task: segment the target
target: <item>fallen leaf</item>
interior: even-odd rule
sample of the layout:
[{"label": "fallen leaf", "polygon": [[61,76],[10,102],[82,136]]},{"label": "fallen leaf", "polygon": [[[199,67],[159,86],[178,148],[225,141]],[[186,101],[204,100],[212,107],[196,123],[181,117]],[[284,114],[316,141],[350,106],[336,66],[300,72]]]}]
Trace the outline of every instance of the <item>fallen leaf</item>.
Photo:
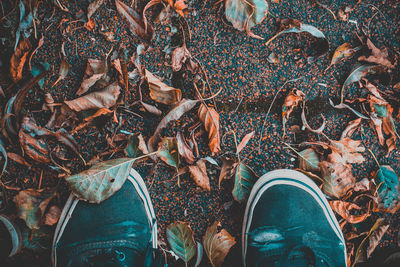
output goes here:
[{"label": "fallen leaf", "polygon": [[264,39],[259,36],[251,32],[251,28],[260,23],[264,20],[268,12],[268,5],[267,1],[263,0],[225,0],[225,15],[227,20],[232,23],[234,28],[240,31],[246,31],[249,36],[259,39]]},{"label": "fallen leaf", "polygon": [[30,39],[25,39],[20,42],[19,43],[17,48],[12,56],[10,60],[10,75],[14,82],[16,83],[22,79],[22,74],[23,68],[25,64],[30,51],[32,48],[31,44],[29,40]]},{"label": "fallen leaf", "polygon": [[224,229],[218,232],[217,228],[220,223],[216,221],[212,226],[208,227],[205,234],[203,238],[203,245],[206,253],[213,267],[218,267],[222,266],[222,264],[231,247],[236,244],[235,238],[232,236]]},{"label": "fallen leaf", "polygon": [[2,169],[0,175],[0,179],[1,177],[4,173],[5,170],[7,166],[8,159],[8,155],[9,155],[6,150],[4,146],[4,144],[0,138],[0,153],[1,153],[4,160],[4,165],[3,163]]},{"label": "fallen leaf", "polygon": [[240,153],[250,140],[255,134],[255,131],[253,131],[249,133],[245,135],[245,136],[242,140],[237,147],[236,152],[237,154]]},{"label": "fallen leaf", "polygon": [[279,64],[280,62],[280,60],[276,53],[273,52],[268,56],[267,61],[272,64]]},{"label": "fallen leaf", "polygon": [[65,179],[72,191],[74,195],[80,199],[93,203],[99,203],[109,198],[122,187],[129,174],[135,159],[129,158],[118,158],[95,164],[89,169],[78,174],[70,176]]},{"label": "fallen leaf", "polygon": [[[16,162],[21,165],[23,165],[29,168],[32,166],[21,156],[17,154],[11,152],[7,152],[7,157],[12,160]],[[1,143],[0,145],[1,147]]]},{"label": "fallen leaf", "polygon": [[129,138],[128,143],[125,149],[124,150],[125,155],[131,158],[134,158],[142,156],[149,153],[147,146],[141,133],[137,135],[131,135]]},{"label": "fallen leaf", "polygon": [[373,211],[376,212],[381,211],[385,212],[394,213],[400,208],[400,185],[399,178],[395,172],[390,166],[386,165],[382,165],[376,174],[374,178],[377,189],[376,193],[378,198],[377,197],[377,202],[374,203]]},{"label": "fallen leaf", "polygon": [[375,63],[392,69],[395,67],[388,58],[388,51],[386,47],[381,49],[379,49],[374,45],[370,39],[367,39],[367,46],[370,50],[371,55],[367,56],[361,56],[357,59],[360,61],[365,61],[371,63]]},{"label": "fallen leaf", "polygon": [[309,62],[313,62],[317,58],[323,55],[329,51],[329,42],[325,36],[320,30],[313,26],[308,24],[305,24],[295,19],[281,19],[280,22],[280,31],[266,42],[265,45],[269,44],[275,39],[281,35],[287,33],[298,33],[307,32],[313,36],[318,40],[312,45],[315,50],[314,56],[307,57]]},{"label": "fallen leaf", "polygon": [[304,101],[305,95],[302,91],[295,89],[289,93],[286,97],[282,106],[282,120],[284,132],[284,136],[286,132],[286,124],[288,120],[290,115],[293,111],[295,107],[297,107],[300,102]]},{"label": "fallen leaf", "polygon": [[188,223],[182,222],[178,222],[168,225],[167,230],[166,229],[168,243],[170,244],[171,248],[176,255],[185,262],[186,266],[189,261],[193,258],[196,253],[196,245],[193,234],[192,230]]},{"label": "fallen leaf", "polygon": [[81,123],[71,131],[71,134],[73,134],[91,124],[91,123],[94,119],[107,114],[113,113],[113,111],[107,108],[101,108],[98,110],[92,115],[84,119],[84,122]]},{"label": "fallen leaf", "polygon": [[348,58],[354,55],[354,53],[359,49],[357,48],[352,48],[351,44],[348,43],[344,43],[337,48],[336,49],[332,57],[331,61],[330,66],[337,64],[338,62],[343,61]]},{"label": "fallen leaf", "polygon": [[18,212],[18,216],[25,221],[27,226],[31,229],[39,229],[43,219],[44,213],[50,201],[54,196],[54,192],[50,192],[42,190],[27,189],[21,191],[14,197],[14,201],[16,205]]},{"label": "fallen leaf", "polygon": [[116,3],[117,10],[121,17],[126,21],[129,26],[130,31],[135,35],[141,38],[145,41],[149,42],[152,39],[153,35],[153,29],[150,24],[145,23],[143,19],[145,19],[133,9],[124,3],[118,0],[115,0],[115,5]]},{"label": "fallen leaf", "polygon": [[190,164],[192,164],[196,161],[195,160],[192,150],[187,143],[183,135],[180,131],[178,131],[176,136],[179,154]]},{"label": "fallen leaf", "polygon": [[149,71],[146,68],[145,73],[145,77],[149,85],[150,95],[151,98],[155,101],[163,104],[170,105],[176,104],[176,103],[181,101],[182,97],[182,93],[180,89],[177,89],[169,86],[162,82],[157,78]]},{"label": "fallen leaf", "polygon": [[49,148],[46,142],[41,139],[37,139],[33,137],[22,129],[20,129],[19,134],[19,141],[24,151],[29,157],[38,162],[46,163],[50,163],[51,161],[49,157]]},{"label": "fallen leaf", "polygon": [[209,146],[212,156],[221,151],[220,145],[219,122],[219,115],[215,109],[211,107],[209,107],[202,103],[199,108],[198,113],[198,115],[206,130],[208,132]]},{"label": "fallen leaf", "polygon": [[191,176],[197,185],[207,191],[211,191],[209,179],[207,173],[205,161],[204,159],[201,159],[196,162],[196,165],[192,166],[188,166]]},{"label": "fallen leaf", "polygon": [[160,158],[162,160],[169,165],[178,169],[179,167],[180,160],[178,146],[176,138],[170,137],[164,137],[159,144],[158,149],[158,154],[157,154]]},{"label": "fallen leaf", "polygon": [[241,203],[245,202],[250,194],[250,192],[258,177],[254,172],[253,170],[243,163],[241,162],[240,161],[236,167],[234,187],[232,193],[234,199],[240,203]]},{"label": "fallen leaf", "polygon": [[365,147],[361,145],[361,140],[353,140],[347,137],[338,141],[332,140],[330,142],[332,146],[336,148],[341,155],[343,160],[347,163],[361,163],[365,161],[365,159],[360,152],[364,152],[365,151]]},{"label": "fallen leaf", "polygon": [[34,51],[31,54],[28,61],[29,69],[32,71],[31,61],[33,57],[37,51],[37,50],[43,46],[44,42],[44,37],[46,36],[42,35],[43,36],[39,39],[38,44]]},{"label": "fallen leaf", "polygon": [[32,27],[33,25],[33,14],[37,14],[37,6],[34,7],[34,11],[33,9],[32,12],[26,12],[24,1],[20,0],[19,3],[19,12],[20,10],[19,17],[19,24],[17,29],[15,33],[15,43],[14,50],[16,50],[17,46],[18,44],[19,46],[19,41],[21,34],[22,33],[24,37],[28,38],[30,35],[28,29]]},{"label": "fallen leaf", "polygon": [[85,110],[92,109],[109,108],[115,105],[120,94],[121,88],[116,81],[114,83],[106,87],[99,91],[90,93],[88,94],[72,100],[68,100],[64,101],[67,106],[71,109],[77,112]]},{"label": "fallen leaf", "polygon": [[358,118],[358,119],[351,121],[342,133],[341,136],[341,140],[347,138],[351,138],[351,137],[353,134],[358,128],[362,120],[362,118]]},{"label": "fallen leaf", "polygon": [[319,171],[319,162],[320,162],[318,154],[316,153],[314,149],[310,148],[308,148],[299,152],[299,168],[306,171]]},{"label": "fallen leaf", "polygon": [[220,185],[223,179],[230,179],[235,174],[236,160],[232,158],[221,157],[222,165],[219,177],[219,179],[218,184],[220,188]]},{"label": "fallen leaf", "polygon": [[363,79],[364,83],[363,84],[366,89],[377,98],[383,100],[384,100],[380,93],[379,94],[379,89],[373,84],[366,79],[365,78]]},{"label": "fallen leaf", "polygon": [[[355,224],[359,223],[363,221],[371,215],[369,212],[362,212],[362,208],[356,204],[354,203],[344,201],[340,200],[332,200],[334,201],[329,201],[329,203],[332,209],[344,219],[350,223]],[[359,214],[354,214],[353,215],[354,211]]]},{"label": "fallen leaf", "polygon": [[186,47],[185,43],[182,47],[178,47],[173,50],[172,53],[171,57],[172,61],[172,70],[176,72],[179,71],[187,60],[190,59],[191,55],[187,48]]},{"label": "fallen leaf", "polygon": [[89,4],[88,9],[87,16],[89,20],[91,17],[104,2],[106,0],[95,0]]},{"label": "fallen leaf", "polygon": [[61,47],[62,59],[59,70],[59,76],[58,78],[52,86],[55,86],[60,81],[64,79],[65,79],[69,72],[69,70],[71,67],[67,61],[66,60],[66,55],[64,45],[65,47],[65,43],[63,42]]},{"label": "fallen leaf", "polygon": [[342,162],[338,161],[323,161],[319,163],[319,167],[324,181],[322,189],[324,193],[332,197],[340,198],[346,194],[348,190],[349,190],[353,187],[355,183],[355,179],[351,171],[351,166]]},{"label": "fallen leaf", "polygon": [[44,224],[47,225],[51,226],[57,223],[60,217],[61,213],[61,209],[57,206],[51,206],[46,214],[45,213],[44,220]]},{"label": "fallen leaf", "polygon": [[101,79],[105,78],[107,71],[107,65],[106,61],[102,60],[92,59],[88,59],[88,60],[83,80],[76,94],[81,95],[87,92],[95,83]]},{"label": "fallen leaf", "polygon": [[303,124],[306,129],[314,133],[322,133],[324,130],[326,125],[326,121],[324,116],[321,113],[321,117],[323,121],[320,127],[316,129],[311,128],[311,127],[308,123],[307,118],[306,120],[305,109],[305,104],[303,101],[302,108],[301,119]]}]

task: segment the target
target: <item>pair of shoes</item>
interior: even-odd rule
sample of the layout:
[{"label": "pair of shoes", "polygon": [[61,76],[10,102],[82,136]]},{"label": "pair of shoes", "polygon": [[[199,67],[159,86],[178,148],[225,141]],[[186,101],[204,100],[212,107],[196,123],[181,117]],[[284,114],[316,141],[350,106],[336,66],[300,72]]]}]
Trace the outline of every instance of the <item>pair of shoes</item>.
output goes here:
[{"label": "pair of shoes", "polygon": [[[246,208],[243,222],[242,241],[243,266],[283,266],[287,267],[316,266],[346,267],[345,241],[335,216],[323,194],[313,182],[302,173],[291,170],[277,170],[268,173],[259,178],[252,190]],[[99,204],[91,204],[77,199],[71,195],[64,208],[56,229],[53,242],[52,257],[53,266],[70,266],[74,267],[87,266],[163,266],[163,257],[157,249],[157,227],[155,215],[148,191],[142,178],[133,168],[126,182],[121,189],[110,198]]]}]

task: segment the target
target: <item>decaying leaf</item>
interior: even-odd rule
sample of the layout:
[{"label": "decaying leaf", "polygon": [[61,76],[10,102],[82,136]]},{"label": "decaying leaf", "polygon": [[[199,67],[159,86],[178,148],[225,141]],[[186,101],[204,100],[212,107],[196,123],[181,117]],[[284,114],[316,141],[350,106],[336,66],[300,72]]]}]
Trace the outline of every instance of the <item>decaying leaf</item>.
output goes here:
[{"label": "decaying leaf", "polygon": [[121,17],[126,21],[129,26],[130,31],[135,35],[141,38],[145,41],[147,41],[147,42],[151,40],[153,36],[153,29],[150,24],[146,24],[146,27],[142,16],[139,14],[133,9],[124,3],[118,0],[115,0],[115,5],[116,3],[117,10]]},{"label": "decaying leaf", "polygon": [[145,77],[149,85],[150,92],[150,96],[154,101],[168,105],[172,105],[177,103],[181,101],[182,97],[182,93],[180,89],[177,89],[169,86],[162,82],[149,71],[146,68],[145,73]]},{"label": "decaying leaf", "polygon": [[87,16],[89,20],[92,16],[97,10],[104,2],[106,0],[95,0],[89,4],[88,9]]},{"label": "decaying leaf", "polygon": [[236,152],[237,154],[240,153],[250,140],[255,134],[255,131],[253,131],[249,133],[245,135],[245,136],[242,140],[237,147]]},{"label": "decaying leaf", "polygon": [[76,94],[81,95],[87,92],[95,83],[101,79],[105,78],[107,71],[107,63],[105,60],[89,59],[88,60],[83,80]]},{"label": "decaying leaf", "polygon": [[178,146],[176,138],[170,137],[166,137],[161,140],[161,141],[158,146],[158,154],[159,158],[169,165],[176,168],[177,170],[179,167],[180,159],[179,155]]},{"label": "decaying leaf", "polygon": [[334,201],[329,201],[329,203],[332,209],[344,219],[350,223],[355,224],[359,223],[363,221],[371,215],[369,211],[365,212],[363,212],[361,207],[354,203],[344,201],[340,200],[332,200]]},{"label": "decaying leaf", "polygon": [[368,56],[361,56],[357,59],[360,61],[365,61],[371,63],[375,63],[392,69],[395,67],[388,58],[388,49],[385,47],[381,49],[379,49],[374,45],[370,39],[367,39],[367,45],[370,50],[370,55]]},{"label": "decaying leaf", "polygon": [[66,58],[65,47],[64,49],[65,44],[64,41],[61,47],[62,60],[60,65],[59,72],[59,76],[58,78],[52,86],[55,86],[60,81],[64,79],[68,74],[69,70],[71,67],[67,61]]},{"label": "decaying leaf", "polygon": [[109,108],[115,105],[119,96],[121,88],[116,81],[114,83],[97,92],[93,92],[75,99],[71,100],[66,100],[65,103],[69,108],[77,112],[85,110],[92,109]]},{"label": "decaying leaf", "polygon": [[264,20],[268,12],[268,4],[266,0],[225,0],[225,15],[227,20],[232,23],[234,28],[240,31],[246,31],[249,36],[254,37],[260,39],[264,39],[259,36],[251,32],[251,28],[260,23]]},{"label": "decaying leaf", "polygon": [[17,207],[18,211],[18,216],[25,221],[27,226],[31,229],[39,229],[46,209],[50,201],[54,196],[54,192],[52,192],[41,190],[28,189],[20,191],[14,198],[14,201]]},{"label": "decaying leaf", "polygon": [[359,49],[355,48],[352,48],[351,44],[347,43],[344,43],[337,48],[336,49],[332,57],[331,61],[330,66],[337,64],[337,63],[346,59],[354,55],[354,53]]},{"label": "decaying leaf", "polygon": [[289,93],[286,97],[282,106],[282,120],[284,132],[284,136],[286,132],[286,124],[288,120],[291,113],[293,112],[294,108],[298,106],[301,101],[304,101],[305,95],[302,91],[295,89]]},{"label": "decaying leaf", "polygon": [[216,221],[212,226],[208,227],[205,234],[203,238],[203,245],[206,253],[213,267],[218,267],[222,266],[222,264],[231,247],[236,244],[235,238],[232,236],[224,229],[218,232],[219,222]]},{"label": "decaying leaf", "polygon": [[275,39],[281,35],[287,33],[298,33],[307,32],[313,36],[318,40],[312,45],[315,51],[314,56],[308,57],[308,61],[313,62],[317,58],[323,55],[329,51],[329,42],[325,36],[320,30],[313,26],[308,24],[305,24],[295,19],[284,19],[280,21],[280,31],[266,42],[265,45],[267,45]]},{"label": "decaying leaf", "polygon": [[374,177],[375,183],[377,186],[377,202],[374,203],[373,212],[382,211],[391,213],[395,213],[400,207],[400,185],[399,178],[391,166],[386,165],[382,165]]},{"label": "decaying leaf", "polygon": [[299,168],[304,170],[307,171],[319,171],[319,166],[318,166],[320,161],[318,155],[313,148],[308,148],[304,150],[299,152],[300,157],[299,158]]},{"label": "decaying leaf", "polygon": [[207,191],[211,191],[210,185],[209,178],[207,174],[206,166],[205,162],[207,162],[203,159],[201,159],[196,162],[196,165],[190,166],[188,166],[190,174],[193,179],[197,185]]},{"label": "decaying leaf", "polygon": [[23,68],[25,64],[30,51],[32,48],[31,44],[29,40],[30,39],[25,39],[20,42],[19,43],[17,48],[12,56],[10,60],[10,75],[13,80],[15,83],[21,80],[22,78],[22,74]]},{"label": "decaying leaf", "polygon": [[187,143],[183,134],[179,131],[176,136],[179,154],[190,164],[193,164],[195,160],[192,150]]},{"label": "decaying leaf", "polygon": [[222,162],[222,166],[220,174],[218,183],[219,187],[223,179],[230,179],[235,174],[236,160],[232,158],[221,157]]},{"label": "decaying leaf", "polygon": [[202,103],[199,108],[198,113],[198,115],[205,128],[208,133],[209,145],[212,155],[216,155],[215,154],[220,152],[221,150],[220,145],[219,122],[219,115],[215,109],[211,107],[209,107]]},{"label": "decaying leaf", "polygon": [[51,206],[48,211],[44,217],[44,224],[47,225],[51,226],[57,223],[60,217],[61,213],[61,209],[57,206]]},{"label": "decaying leaf", "polygon": [[174,253],[187,264],[194,256],[196,253],[196,244],[194,240],[193,232],[191,228],[188,223],[182,222],[176,222],[168,225],[166,233],[167,233],[167,239]]},{"label": "decaying leaf", "polygon": [[[332,140],[330,142],[332,146],[336,148],[339,153],[341,154],[341,158],[347,163],[361,163],[365,161],[365,158],[361,155],[363,154],[360,153],[365,151],[365,147],[361,145],[361,140],[353,140],[347,137],[338,141]],[[338,159],[334,159],[332,160],[336,160]]]},{"label": "decaying leaf", "polygon": [[245,202],[250,194],[250,192],[258,177],[253,170],[243,163],[241,162],[240,161],[236,167],[235,178],[234,187],[232,193],[234,199],[240,203],[241,203]]},{"label": "decaying leaf", "polygon": [[66,180],[74,195],[83,200],[93,203],[99,203],[110,197],[121,188],[128,176],[135,159],[129,158],[118,158],[95,164],[89,169],[78,174],[67,177]]},{"label": "decaying leaf", "polygon": [[139,135],[131,135],[129,138],[128,143],[125,149],[124,150],[125,155],[131,158],[134,158],[142,156],[149,153],[147,147],[147,146],[142,135],[138,134]]}]

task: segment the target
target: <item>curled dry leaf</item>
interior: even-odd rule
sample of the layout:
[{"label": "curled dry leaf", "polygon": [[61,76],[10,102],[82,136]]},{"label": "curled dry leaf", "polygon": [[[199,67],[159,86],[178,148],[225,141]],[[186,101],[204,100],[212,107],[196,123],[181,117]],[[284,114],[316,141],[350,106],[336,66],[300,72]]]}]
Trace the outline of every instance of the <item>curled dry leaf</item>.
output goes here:
[{"label": "curled dry leaf", "polygon": [[126,21],[129,26],[130,31],[135,35],[141,38],[145,41],[149,42],[152,39],[153,35],[153,29],[151,25],[144,22],[144,18],[133,9],[124,3],[118,0],[115,0],[115,5],[116,3],[117,10],[121,17]]},{"label": "curled dry leaf", "polygon": [[174,253],[187,264],[194,256],[196,253],[196,244],[194,240],[193,232],[191,228],[188,223],[182,222],[176,222],[168,225],[166,233],[167,233],[167,239]]},{"label": "curled dry leaf", "polygon": [[29,53],[32,48],[31,44],[28,38],[23,40],[18,44],[17,48],[12,56],[10,60],[10,75],[12,79],[15,83],[21,80],[22,78],[22,74],[23,68],[25,64]]},{"label": "curled dry leaf", "polygon": [[374,203],[373,211],[375,212],[382,211],[391,213],[395,213],[400,207],[400,185],[399,178],[391,166],[386,165],[382,165],[374,177],[375,183],[377,186],[377,202]]},{"label": "curled dry leaf", "polygon": [[329,42],[325,36],[320,30],[315,27],[311,25],[305,24],[295,19],[284,19],[280,21],[280,31],[266,42],[265,45],[267,45],[275,39],[281,35],[287,33],[299,33],[306,32],[314,36],[317,40],[313,45],[314,51],[315,49],[314,56],[309,56],[308,61],[313,62],[317,58],[323,55],[329,51]]},{"label": "curled dry leaf", "polygon": [[93,203],[99,203],[110,197],[121,188],[128,176],[132,167],[132,165],[135,159],[129,158],[118,158],[94,164],[91,168],[78,174],[67,177],[66,180],[74,195],[83,200]]},{"label": "curled dry leaf", "polygon": [[362,120],[362,118],[358,118],[358,119],[351,121],[342,133],[341,136],[341,140],[347,138],[351,138],[351,137],[353,134],[358,128]]},{"label": "curled dry leaf", "polygon": [[286,132],[286,124],[288,120],[290,115],[293,111],[295,107],[297,107],[300,102],[304,101],[305,95],[302,91],[295,89],[289,93],[286,97],[282,106],[282,120],[284,132],[284,136]]},{"label": "curled dry leaf", "polygon": [[345,43],[336,48],[331,60],[330,66],[337,64],[337,63],[346,59],[354,55],[354,53],[359,49],[357,48],[352,48],[351,44],[347,43]]},{"label": "curled dry leaf", "polygon": [[125,155],[132,158],[140,157],[149,153],[147,147],[147,146],[142,135],[138,134],[139,135],[131,135],[129,138],[128,143],[125,149],[124,150]]},{"label": "curled dry leaf", "polygon": [[98,110],[92,115],[84,119],[84,122],[81,123],[71,131],[71,134],[73,134],[91,124],[91,123],[94,119],[107,114],[113,113],[113,111],[107,108],[101,108]]},{"label": "curled dry leaf", "polygon": [[222,264],[231,247],[236,244],[235,238],[232,236],[224,229],[218,232],[219,222],[216,221],[212,226],[208,227],[205,234],[203,238],[203,243],[204,249],[213,267],[218,267],[222,266]]},{"label": "curled dry leaf", "polygon": [[196,162],[196,165],[192,166],[188,166],[190,174],[193,179],[197,185],[207,191],[211,191],[209,179],[207,173],[205,161],[204,159],[201,159]]},{"label": "curled dry leaf", "polygon": [[182,67],[187,60],[188,58],[189,60],[191,56],[190,53],[186,47],[185,43],[182,47],[178,47],[174,49],[171,56],[172,60],[172,67],[173,71],[177,72],[177,71],[181,70]]},{"label": "curled dry leaf", "polygon": [[219,180],[218,182],[219,188],[223,179],[230,179],[235,174],[236,160],[232,158],[221,157],[222,165],[221,171],[219,176]]},{"label": "curled dry leaf", "polygon": [[192,150],[187,143],[184,136],[181,132],[178,132],[176,136],[179,154],[190,164],[193,164],[195,160]]},{"label": "curled dry leaf", "polygon": [[361,56],[357,59],[360,61],[365,61],[371,63],[375,63],[392,69],[395,67],[388,58],[388,49],[385,47],[381,49],[379,49],[374,45],[370,39],[367,39],[367,45],[370,50],[370,55],[368,56]]},{"label": "curled dry leaf", "polygon": [[245,136],[242,140],[237,147],[236,152],[236,153],[240,153],[250,140],[255,134],[255,131],[253,131],[249,133],[245,135]]},{"label": "curled dry leaf", "polygon": [[69,72],[69,70],[71,67],[67,61],[66,59],[65,46],[64,48],[65,44],[64,42],[61,47],[62,59],[59,70],[59,76],[58,78],[52,86],[55,86],[60,81],[64,79],[65,79]]},{"label": "curled dry leaf", "polygon": [[317,133],[322,133],[325,128],[326,122],[325,117],[321,114],[322,119],[323,121],[320,127],[316,129],[310,128],[312,127],[308,124],[305,113],[305,103],[303,103],[303,106],[301,116],[302,122],[306,129],[307,129],[312,132]]},{"label": "curled dry leaf", "polygon": [[47,212],[44,218],[44,224],[47,225],[51,226],[57,223],[60,217],[61,213],[61,209],[57,206],[51,206]]},{"label": "curled dry leaf", "polygon": [[114,83],[97,92],[93,92],[75,99],[71,100],[66,100],[65,103],[69,108],[77,112],[85,110],[92,109],[109,108],[115,105],[119,96],[121,88],[116,81]]},{"label": "curled dry leaf", "polygon": [[25,221],[27,226],[31,229],[39,229],[40,225],[41,225],[43,216],[46,209],[50,201],[54,197],[54,193],[52,192],[41,190],[28,189],[20,191],[14,198],[14,201],[18,210],[18,216]]},{"label": "curled dry leaf", "polygon": [[155,101],[163,104],[170,105],[176,104],[176,103],[181,101],[182,97],[182,93],[180,89],[177,89],[169,86],[162,82],[149,71],[146,68],[145,73],[145,77],[149,85],[150,93],[150,97]]},{"label": "curled dry leaf", "polygon": [[199,108],[198,113],[198,115],[205,128],[208,133],[209,145],[212,155],[216,155],[215,154],[220,152],[221,150],[220,145],[219,122],[219,115],[215,109],[211,107],[209,107],[202,103]]},{"label": "curled dry leaf", "polygon": [[157,154],[160,158],[162,160],[169,165],[176,168],[177,170],[179,167],[180,159],[179,155],[178,146],[176,138],[170,137],[164,137],[159,144],[158,148],[158,152]]},{"label": "curled dry leaf", "polygon": [[329,203],[332,209],[344,219],[348,222],[354,224],[355,224],[359,223],[363,221],[371,215],[369,211],[367,212],[362,212],[362,208],[356,204],[354,203],[344,201],[340,200],[332,200],[334,201],[329,201]]},{"label": "curled dry leaf", "polygon": [[76,94],[81,95],[87,92],[95,83],[101,79],[105,78],[107,71],[107,62],[103,60],[92,59],[88,59],[88,60],[83,80]]},{"label": "curled dry leaf", "polygon": [[268,12],[268,4],[266,0],[225,0],[225,15],[227,20],[232,23],[234,28],[240,31],[246,31],[249,36],[254,37],[260,39],[264,39],[259,36],[251,32],[251,28],[260,23],[264,20]]},{"label": "curled dry leaf", "polygon": [[243,163],[241,162],[240,161],[236,167],[235,178],[234,187],[232,193],[234,199],[240,203],[241,203],[245,202],[250,194],[250,192],[255,183],[258,178],[258,177],[253,170]]}]

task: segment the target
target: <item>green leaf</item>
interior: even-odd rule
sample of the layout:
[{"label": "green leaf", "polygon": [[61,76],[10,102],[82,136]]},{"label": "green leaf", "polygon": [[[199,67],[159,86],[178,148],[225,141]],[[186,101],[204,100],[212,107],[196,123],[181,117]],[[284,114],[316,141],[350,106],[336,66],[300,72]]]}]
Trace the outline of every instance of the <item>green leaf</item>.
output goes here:
[{"label": "green leaf", "polygon": [[65,178],[75,196],[91,203],[99,203],[110,197],[121,188],[127,178],[132,167],[132,165],[135,159],[129,158],[120,158],[98,163],[94,165],[89,169],[78,174]]},{"label": "green leaf", "polygon": [[400,207],[400,191],[399,178],[392,168],[387,165],[382,165],[376,175],[374,179],[377,186],[378,203],[374,205],[374,211],[383,211],[393,213],[397,211]]},{"label": "green leaf", "polygon": [[161,159],[162,160],[169,165],[178,169],[180,160],[178,147],[176,138],[172,137],[166,137],[164,138],[163,138],[159,145],[158,151],[158,155]]},{"label": "green leaf", "polygon": [[253,170],[243,163],[241,161],[236,167],[234,187],[232,193],[234,199],[240,203],[244,202],[248,197],[253,186],[258,178],[259,177],[255,174]]},{"label": "green leaf", "polygon": [[176,255],[180,258],[187,264],[193,257],[196,253],[196,244],[194,240],[193,233],[188,223],[183,222],[171,223],[167,228],[167,239],[172,249]]},{"label": "green leaf", "polygon": [[300,152],[299,153],[300,157],[299,158],[299,168],[300,168],[306,171],[319,171],[319,167],[318,165],[320,161],[317,153],[311,147]]}]

